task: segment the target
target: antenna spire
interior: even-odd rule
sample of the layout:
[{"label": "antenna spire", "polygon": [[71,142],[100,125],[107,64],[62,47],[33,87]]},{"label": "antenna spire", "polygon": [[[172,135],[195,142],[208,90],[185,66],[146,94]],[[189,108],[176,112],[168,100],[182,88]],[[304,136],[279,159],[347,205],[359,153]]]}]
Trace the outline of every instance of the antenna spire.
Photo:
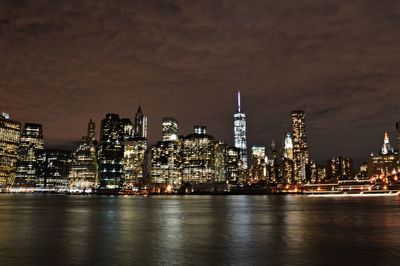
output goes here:
[{"label": "antenna spire", "polygon": [[240,89],[238,92],[238,97],[237,95],[238,99],[238,112],[241,112],[241,102]]}]

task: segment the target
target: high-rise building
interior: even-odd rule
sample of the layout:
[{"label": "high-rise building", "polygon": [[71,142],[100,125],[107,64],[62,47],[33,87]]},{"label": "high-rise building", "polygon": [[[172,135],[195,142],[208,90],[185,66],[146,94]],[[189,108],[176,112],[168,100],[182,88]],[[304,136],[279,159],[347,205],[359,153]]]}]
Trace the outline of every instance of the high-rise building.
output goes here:
[{"label": "high-rise building", "polygon": [[98,184],[98,175],[97,152],[97,143],[95,139],[95,124],[91,119],[88,124],[88,135],[83,137],[80,142],[78,147],[72,155],[71,167],[69,174],[69,187],[72,188],[83,189],[92,188],[96,188]]},{"label": "high-rise building", "polygon": [[171,117],[165,117],[167,118],[163,118],[162,125],[162,133],[163,141],[177,141],[178,139],[178,128],[179,130],[178,122],[177,120]]},{"label": "high-rise building", "polygon": [[50,150],[46,150],[40,151],[40,159],[38,159],[40,167],[39,167],[37,183],[36,184],[37,187],[48,188],[63,189],[67,189],[69,181],[69,175],[71,163],[71,153],[68,151],[56,149],[52,149]]},{"label": "high-rise building", "polygon": [[240,163],[240,151],[238,148],[234,147],[227,147],[226,152],[226,160],[225,164],[226,180],[230,182],[238,182],[239,180],[240,175],[239,171]]},{"label": "high-rise building", "polygon": [[93,141],[95,141],[96,138],[95,123],[91,118],[88,124],[87,134],[87,138],[88,137]]},{"label": "high-rise building", "polygon": [[265,161],[266,156],[265,147],[263,146],[253,146],[251,149],[251,166],[250,171],[252,180],[255,181],[264,180],[267,174],[267,170],[266,159]]},{"label": "high-rise building", "polygon": [[160,141],[153,145],[151,149],[151,177],[152,183],[159,185],[162,184],[170,184],[175,187],[179,187],[182,183],[182,158],[181,154],[182,146],[182,141],[178,139],[174,141]]},{"label": "high-rise building", "polygon": [[44,145],[42,125],[38,124],[30,123],[26,123],[22,132],[20,140],[20,144],[18,150],[17,173],[16,171],[15,185],[22,186],[35,187],[38,180],[38,165],[39,167],[38,161],[42,151],[44,150]]},{"label": "high-rise building", "polygon": [[18,158],[18,148],[20,140],[21,131],[21,125],[19,122],[11,120],[8,114],[3,113],[0,117],[0,187],[13,184],[15,179],[16,173],[16,166]]},{"label": "high-rise building", "polygon": [[330,160],[328,160],[327,165],[327,169],[326,173],[327,179],[332,180],[339,180],[354,179],[355,177],[355,172],[354,168],[353,161],[351,158],[347,158],[339,157],[338,158],[334,158]]},{"label": "high-rise building", "polygon": [[183,181],[190,183],[202,183],[213,182],[215,181],[214,164],[214,137],[207,134],[206,127],[202,126],[196,126],[194,134],[190,134],[184,137],[183,141],[182,158]]},{"label": "high-rise building", "polygon": [[123,167],[124,175],[124,188],[130,188],[137,187],[144,182],[145,172],[145,156],[147,148],[147,142],[145,138],[141,137],[134,137],[124,141],[124,169]]},{"label": "high-rise building", "polygon": [[123,144],[125,133],[124,135],[125,128],[123,122],[117,114],[108,113],[101,123],[100,145],[99,152],[99,186],[100,190],[111,189],[121,189],[124,183],[123,176],[123,165],[124,149]]},{"label": "high-rise building", "polygon": [[143,138],[147,138],[147,117],[144,115],[143,115],[141,107],[139,106],[135,116],[135,123],[134,136],[136,137]]},{"label": "high-rise building", "polygon": [[238,107],[237,111],[234,115],[234,146],[239,149],[240,153],[241,169],[246,170],[248,167],[247,149],[246,130],[246,116],[244,112],[242,111],[241,106],[241,99],[240,92],[239,90],[237,97],[237,101]]},{"label": "high-rise building", "polygon": [[384,142],[380,154],[372,154],[368,157],[367,164],[367,170],[369,178],[379,176],[385,176],[394,172],[398,172],[398,153],[394,151],[390,144],[389,136],[385,131],[384,138]]},{"label": "high-rise building", "polygon": [[292,117],[293,139],[293,152],[294,166],[295,182],[305,182],[306,178],[306,166],[309,162],[308,148],[307,143],[305,124],[305,115],[304,111],[299,110],[292,111]]},{"label": "high-rise building", "polygon": [[292,160],[293,160],[293,143],[292,138],[290,133],[287,133],[287,134],[284,141],[284,158],[286,158]]}]

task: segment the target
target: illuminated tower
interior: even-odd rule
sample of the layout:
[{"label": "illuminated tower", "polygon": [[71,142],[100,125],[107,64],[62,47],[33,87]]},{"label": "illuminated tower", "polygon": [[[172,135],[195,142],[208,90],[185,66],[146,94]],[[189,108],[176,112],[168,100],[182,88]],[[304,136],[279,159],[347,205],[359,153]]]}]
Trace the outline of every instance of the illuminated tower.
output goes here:
[{"label": "illuminated tower", "polygon": [[234,115],[234,146],[239,149],[240,153],[241,169],[245,170],[248,166],[247,152],[246,131],[246,118],[245,113],[242,112],[241,107],[241,103],[240,90],[238,93],[238,109],[236,113]]},{"label": "illuminated tower", "polygon": [[134,136],[137,137],[143,138],[147,138],[147,117],[143,115],[140,105],[135,116],[135,123]]},{"label": "illuminated tower", "polygon": [[20,139],[20,131],[21,125],[19,122],[11,120],[8,114],[3,113],[0,117],[0,186],[12,185],[15,179],[16,171],[16,165],[18,158],[18,147]]},{"label": "illuminated tower", "polygon": [[387,130],[384,134],[384,143],[382,147],[381,152],[384,155],[389,154],[390,152],[390,154],[394,153],[394,150],[391,145],[389,139],[388,133]]},{"label": "illuminated tower", "polygon": [[101,123],[100,145],[99,154],[99,182],[100,180],[99,189],[119,189],[123,187],[123,165],[124,149],[123,145],[124,137],[124,128],[123,119],[120,119],[119,115],[108,113]]},{"label": "illuminated tower", "polygon": [[176,119],[169,117],[165,118],[163,118],[162,125],[163,142],[164,141],[177,141],[178,139],[178,122]]},{"label": "illuminated tower", "polygon": [[88,136],[93,142],[95,139],[95,122],[91,121],[93,120],[91,118],[88,124],[87,134],[87,138]]},{"label": "illuminated tower", "polygon": [[293,138],[293,152],[295,181],[299,182],[305,181],[306,177],[306,166],[309,161],[308,149],[306,136],[305,123],[305,115],[304,111],[300,110],[295,110],[297,111],[292,111],[292,116]]},{"label": "illuminated tower", "polygon": [[26,186],[30,186],[35,187],[38,180],[39,170],[39,157],[41,157],[42,152],[44,149],[44,145],[42,125],[40,124],[26,123],[22,132],[20,140],[20,144],[18,150],[19,158],[17,162],[17,169],[15,181],[16,185]]},{"label": "illuminated tower", "polygon": [[286,138],[285,136],[284,147],[284,158],[286,158],[292,160],[293,160],[293,143],[292,138],[290,133],[287,133]]}]

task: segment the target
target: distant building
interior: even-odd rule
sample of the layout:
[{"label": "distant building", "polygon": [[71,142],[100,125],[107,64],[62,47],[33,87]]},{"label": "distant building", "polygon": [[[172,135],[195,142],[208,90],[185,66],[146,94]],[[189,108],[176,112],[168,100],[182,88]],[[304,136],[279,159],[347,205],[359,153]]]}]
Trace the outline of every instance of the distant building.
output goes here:
[{"label": "distant building", "polygon": [[244,112],[242,111],[241,107],[241,103],[240,90],[238,93],[238,107],[237,111],[234,115],[234,145],[238,150],[239,148],[241,164],[241,169],[246,170],[248,167],[247,149],[246,130],[246,116]]},{"label": "distant building", "polygon": [[241,165],[240,156],[240,151],[238,148],[234,147],[230,147],[228,146],[226,150],[225,167],[225,177],[226,181],[233,182],[238,182],[240,177],[240,163]]},{"label": "distant building", "polygon": [[253,146],[251,149],[251,166],[250,171],[252,180],[254,181],[265,180],[267,173],[267,167],[265,159],[266,157],[265,147],[263,146]]},{"label": "distant building", "polygon": [[385,176],[394,172],[398,172],[398,153],[394,151],[394,150],[390,144],[389,137],[386,131],[384,137],[384,141],[383,145],[379,154],[373,154],[373,153],[369,156],[367,161],[368,175],[369,178],[383,175]]},{"label": "distant building", "polygon": [[292,138],[290,133],[287,133],[287,134],[284,141],[284,158],[286,158],[292,160],[293,160],[293,143]]},{"label": "distant building", "polygon": [[171,117],[166,117],[168,118],[163,118],[162,125],[162,133],[163,141],[177,141],[178,139],[178,131],[179,127],[178,125],[178,121]]},{"label": "distant building", "polygon": [[214,163],[214,137],[207,134],[206,127],[202,126],[195,126],[195,132],[184,137],[183,141],[182,152],[182,158],[183,182],[197,183],[215,182]]},{"label": "distant building", "polygon": [[332,180],[341,180],[354,179],[355,177],[355,173],[353,161],[351,158],[349,158],[348,158],[339,157],[328,160],[327,165],[327,179]]},{"label": "distant building", "polygon": [[306,166],[309,162],[309,158],[307,140],[306,136],[305,121],[305,115],[304,111],[300,110],[292,111],[292,116],[293,138],[293,152],[294,164],[295,180],[298,182],[304,182],[306,179]]},{"label": "distant building", "polygon": [[322,183],[326,181],[327,179],[327,175],[326,166],[324,165],[317,165],[317,182]]},{"label": "distant building", "polygon": [[137,112],[135,116],[135,124],[134,137],[139,138],[147,138],[147,117],[144,115],[143,115],[141,107],[139,105]]},{"label": "distant building", "polygon": [[145,156],[147,148],[147,142],[145,138],[141,137],[134,137],[124,141],[124,156],[123,160],[124,164],[123,170],[124,174],[124,188],[130,188],[139,186],[140,184],[144,182],[145,172]]},{"label": "distant building", "polygon": [[99,150],[99,188],[103,190],[106,189],[119,189],[123,188],[124,181],[123,178],[123,165],[124,149],[123,144],[125,135],[124,133],[128,131],[129,133],[129,123],[125,123],[128,121],[122,121],[117,114],[108,113],[101,123],[100,145]]},{"label": "distant building", "polygon": [[8,114],[4,113],[0,116],[0,187],[14,184],[16,173],[16,166],[18,158],[18,150],[20,139],[21,131],[21,126],[20,122],[15,121],[11,120]]},{"label": "distant building", "polygon": [[398,152],[400,155],[400,122],[399,120],[396,124],[396,128],[397,144]]},{"label": "distant building", "polygon": [[182,144],[181,140],[178,139],[174,141],[160,141],[153,145],[151,149],[151,170],[150,174],[152,183],[157,185],[166,184],[170,184],[178,188],[182,183],[182,155],[181,157]]},{"label": "distant building", "polygon": [[71,153],[68,151],[56,149],[49,150],[45,150],[40,152],[40,160],[39,158],[40,165],[38,173],[38,177],[36,185],[38,187],[48,188],[67,189],[69,182],[69,175],[71,163]]},{"label": "distant building", "polygon": [[150,161],[151,167],[150,174],[151,182],[157,185],[171,184],[175,187],[179,187],[182,183],[182,140],[178,138],[178,123],[176,119],[169,117],[162,120],[162,141],[160,141],[151,147]]},{"label": "distant building", "polygon": [[44,149],[44,145],[42,124],[26,123],[22,132],[20,140],[20,144],[18,150],[17,173],[16,171],[15,185],[22,186],[35,187],[38,180],[38,158],[43,155],[41,153]]},{"label": "distant building", "polygon": [[84,189],[89,188],[96,188],[98,184],[98,175],[97,152],[97,143],[95,139],[95,124],[91,119],[88,124],[88,135],[83,137],[80,142],[78,147],[72,155],[72,159],[71,164],[69,175],[69,187],[72,188]]},{"label": "distant building", "polygon": [[318,179],[317,165],[316,164],[313,160],[310,160],[308,164],[306,166],[306,182],[311,183],[316,183]]}]

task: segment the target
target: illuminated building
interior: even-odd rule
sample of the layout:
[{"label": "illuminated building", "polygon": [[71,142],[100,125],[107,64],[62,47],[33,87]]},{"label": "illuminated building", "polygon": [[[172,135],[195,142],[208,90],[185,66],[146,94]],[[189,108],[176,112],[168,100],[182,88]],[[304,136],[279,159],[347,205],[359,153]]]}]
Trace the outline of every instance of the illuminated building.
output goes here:
[{"label": "illuminated building", "polygon": [[306,181],[309,183],[316,183],[317,179],[318,181],[317,171],[317,167],[316,163],[312,160],[310,160],[308,164],[306,166]]},{"label": "illuminated building", "polygon": [[12,185],[14,182],[16,174],[16,166],[18,158],[18,150],[20,139],[21,131],[21,125],[19,122],[11,120],[8,114],[3,113],[0,117],[0,186]]},{"label": "illuminated building", "polygon": [[18,156],[16,176],[14,185],[22,186],[35,187],[37,182],[38,176],[38,160],[41,153],[44,149],[44,144],[42,126],[41,124],[26,123],[22,132],[20,140],[20,144],[18,150]]},{"label": "illuminated building", "polygon": [[230,182],[237,182],[239,181],[240,155],[240,151],[238,148],[234,147],[227,147],[226,152],[226,160],[225,164],[226,180]]},{"label": "illuminated building", "polygon": [[294,164],[293,160],[286,158],[284,158],[282,162],[282,165],[283,183],[288,184],[290,184],[294,182]]},{"label": "illuminated building", "polygon": [[99,189],[103,190],[106,189],[119,189],[123,187],[123,165],[124,149],[123,145],[124,137],[124,133],[129,123],[124,124],[117,114],[108,113],[101,123],[100,145],[99,150]]},{"label": "illuminated building", "polygon": [[135,116],[135,125],[134,136],[137,138],[147,138],[147,117],[144,115],[143,114],[140,105]]},{"label": "illuminated building", "polygon": [[241,103],[240,90],[238,93],[238,107],[237,111],[234,115],[234,146],[239,149],[240,153],[241,166],[241,169],[246,170],[248,167],[247,149],[246,132],[246,117],[245,113],[242,112],[241,107]]},{"label": "illuminated building", "polygon": [[327,165],[327,172],[326,170],[327,179],[332,180],[339,180],[354,179],[355,175],[354,165],[353,164],[353,160],[349,158],[337,157],[339,158],[334,158],[330,160],[328,160]]},{"label": "illuminated building", "polygon": [[96,188],[98,183],[98,175],[97,152],[97,144],[95,140],[95,124],[91,119],[88,125],[88,135],[83,137],[80,142],[79,145],[75,151],[72,156],[72,160],[69,175],[69,187],[72,188],[82,189],[91,188]]},{"label": "illuminated building", "polygon": [[357,178],[362,179],[367,179],[368,177],[368,164],[367,162],[363,162],[360,166],[359,168],[359,172],[357,174]]},{"label": "illuminated building", "polygon": [[178,139],[178,122],[174,118],[168,117],[167,118],[163,118],[162,125],[162,131],[163,141],[177,141]]},{"label": "illuminated building", "polygon": [[145,164],[145,155],[147,147],[147,142],[145,138],[141,137],[134,137],[124,141],[124,160],[123,158],[124,165],[123,169],[124,175],[124,188],[130,188],[139,186],[144,180]]},{"label": "illuminated building", "polygon": [[127,140],[133,137],[134,135],[134,126],[130,119],[128,118],[121,118],[120,121],[121,125],[123,129],[123,139],[126,140]]},{"label": "illuminated building", "polygon": [[68,151],[56,149],[52,150],[45,150],[40,152],[42,156],[40,160],[43,164],[43,168],[40,168],[38,175],[38,179],[36,185],[38,187],[52,188],[61,189],[65,189],[68,187],[69,179],[69,175],[71,163],[71,153]]},{"label": "illuminated building", "polygon": [[251,166],[250,170],[251,176],[254,181],[263,180],[264,180],[267,174],[266,163],[265,159],[266,155],[265,148],[264,146],[253,146],[251,149]]},{"label": "illuminated building", "polygon": [[215,143],[214,152],[214,166],[215,182],[222,182],[226,181],[226,156],[228,145],[221,141]]},{"label": "illuminated building", "polygon": [[287,133],[287,134],[284,141],[284,158],[286,158],[290,160],[293,160],[293,143],[292,138],[290,133]]},{"label": "illuminated building", "polygon": [[96,138],[95,123],[92,119],[90,119],[88,124],[87,137],[88,137],[93,141],[95,141]]},{"label": "illuminated building", "polygon": [[182,174],[181,167],[182,163],[181,158],[181,153],[182,147],[181,140],[177,140],[173,141],[160,141],[153,145],[151,149],[151,177],[152,183],[157,184],[170,184],[176,187],[180,186],[182,182]]},{"label": "illuminated building", "polygon": [[206,127],[202,126],[195,126],[195,133],[185,136],[183,140],[182,155],[182,165],[183,177],[182,175],[183,182],[194,183],[199,183],[214,182],[214,137],[207,134]]},{"label": "illuminated building", "polygon": [[326,166],[322,165],[317,165],[317,182],[323,182],[327,180]]},{"label": "illuminated building", "polygon": [[384,137],[384,142],[380,154],[372,154],[368,157],[367,166],[368,177],[372,177],[377,176],[386,175],[398,170],[398,155],[393,149],[390,144],[389,137],[386,131]]},{"label": "illuminated building", "polygon": [[305,124],[305,115],[304,111],[300,110],[295,110],[297,111],[292,111],[292,116],[293,138],[293,156],[294,162],[295,182],[304,182],[306,178],[306,165],[308,164],[309,160],[307,141],[306,135]]}]

